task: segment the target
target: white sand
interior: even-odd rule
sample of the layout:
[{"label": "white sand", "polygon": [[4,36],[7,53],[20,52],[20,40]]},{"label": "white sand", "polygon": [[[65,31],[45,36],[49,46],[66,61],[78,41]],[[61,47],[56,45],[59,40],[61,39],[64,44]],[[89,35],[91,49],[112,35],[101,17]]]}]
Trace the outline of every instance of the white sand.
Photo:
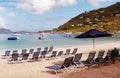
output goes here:
[{"label": "white sand", "polygon": [[[53,64],[53,62],[63,61],[65,59],[63,58],[60,59],[50,60],[44,60],[37,62],[29,63],[13,64],[7,64],[7,61],[2,59],[0,59],[0,78],[55,78],[56,76],[52,74],[50,74],[44,71],[49,70],[43,67],[51,65]],[[56,47],[55,45],[54,50],[58,51],[62,51],[63,49],[64,53],[66,49],[70,48],[72,51],[74,48],[78,48],[78,52],[80,52],[84,53],[84,57],[83,55],[82,58],[83,60],[87,58],[88,53],[91,51],[93,51],[92,45],[81,46],[77,45],[69,45],[71,46],[66,46],[58,47],[58,46]],[[120,42],[113,42],[115,43],[96,44],[95,47],[95,51],[104,50],[113,49],[114,47],[119,48],[120,48]]]}]

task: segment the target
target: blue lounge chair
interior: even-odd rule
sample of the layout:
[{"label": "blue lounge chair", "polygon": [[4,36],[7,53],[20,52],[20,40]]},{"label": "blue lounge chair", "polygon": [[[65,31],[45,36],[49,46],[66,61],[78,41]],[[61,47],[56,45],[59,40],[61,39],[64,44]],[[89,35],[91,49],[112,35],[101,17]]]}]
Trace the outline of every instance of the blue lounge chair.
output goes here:
[{"label": "blue lounge chair", "polygon": [[47,51],[42,51],[40,57],[41,58],[45,58],[47,53]]},{"label": "blue lounge chair", "polygon": [[31,58],[27,61],[30,62],[39,61],[39,56],[40,52],[34,52],[32,58]]},{"label": "blue lounge chair", "polygon": [[29,49],[29,54],[33,54],[34,50],[35,49]]},{"label": "blue lounge chair", "polygon": [[18,51],[19,50],[13,50],[12,54],[16,54]]},{"label": "blue lounge chair", "polygon": [[62,56],[63,52],[64,51],[59,51],[57,56]]},{"label": "blue lounge chair", "polygon": [[5,52],[4,56],[3,54],[1,58],[4,59],[8,58],[10,55],[10,51],[5,51]]},{"label": "blue lounge chair", "polygon": [[48,51],[48,52],[52,52],[54,47],[52,46],[51,46]]},{"label": "blue lounge chair", "polygon": [[77,53],[78,48],[74,48],[73,52],[71,54],[73,55]]},{"label": "blue lounge chair", "polygon": [[78,53],[76,54],[75,55],[75,56],[73,60],[73,65],[76,65],[74,66],[78,68],[81,67],[81,68],[85,66],[84,65],[80,60],[82,56],[82,53]]},{"label": "blue lounge chair", "polygon": [[93,51],[89,53],[88,58],[84,61],[80,62],[86,66],[90,66],[94,64],[94,58],[96,53],[97,52]]},{"label": "blue lounge chair", "polygon": [[10,56],[10,51],[5,51],[5,55],[2,56]]},{"label": "blue lounge chair", "polygon": [[103,56],[105,52],[105,50],[101,50],[101,52],[100,50],[96,59],[95,58],[95,63],[100,63],[100,62],[103,58]]},{"label": "blue lounge chair", "polygon": [[27,53],[27,49],[22,49],[21,55],[26,54]]},{"label": "blue lounge chair", "polygon": [[41,52],[41,48],[37,48],[37,52]]},{"label": "blue lounge chair", "polygon": [[12,57],[11,60],[8,60],[8,64],[18,63],[19,62],[18,58],[19,54],[18,53],[14,53],[13,55],[12,53]]},{"label": "blue lounge chair", "polygon": [[57,71],[61,71],[59,70],[64,69],[68,71],[69,71],[68,68],[70,66],[71,66],[73,59],[73,57],[67,57],[69,58],[65,58],[64,62],[61,64],[56,64],[52,66],[48,66],[44,68],[48,68],[54,70],[56,73],[57,76]]},{"label": "blue lounge chair", "polygon": [[65,55],[69,55],[71,50],[72,49],[66,49],[66,51]]},{"label": "blue lounge chair", "polygon": [[23,53],[22,60],[28,60],[29,54],[30,53],[25,53],[24,55]]}]

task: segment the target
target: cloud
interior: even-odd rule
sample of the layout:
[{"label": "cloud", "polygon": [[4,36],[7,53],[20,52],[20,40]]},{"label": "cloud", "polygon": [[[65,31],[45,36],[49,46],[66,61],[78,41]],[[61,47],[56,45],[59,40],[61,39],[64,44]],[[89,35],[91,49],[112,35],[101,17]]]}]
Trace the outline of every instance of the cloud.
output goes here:
[{"label": "cloud", "polygon": [[20,0],[22,1],[18,1],[17,6],[19,8],[30,13],[37,14],[42,14],[47,12],[52,11],[59,8],[67,6],[71,6],[77,3],[77,0]]},{"label": "cloud", "polygon": [[100,6],[100,3],[103,2],[111,2],[115,0],[87,0],[91,5],[96,6]]},{"label": "cloud", "polygon": [[0,7],[0,12],[3,12],[5,9],[6,8]]},{"label": "cloud", "polygon": [[4,27],[5,25],[5,20],[2,18],[0,18],[0,27]]},{"label": "cloud", "polygon": [[14,17],[17,15],[13,12],[11,12],[7,14],[7,16]]}]

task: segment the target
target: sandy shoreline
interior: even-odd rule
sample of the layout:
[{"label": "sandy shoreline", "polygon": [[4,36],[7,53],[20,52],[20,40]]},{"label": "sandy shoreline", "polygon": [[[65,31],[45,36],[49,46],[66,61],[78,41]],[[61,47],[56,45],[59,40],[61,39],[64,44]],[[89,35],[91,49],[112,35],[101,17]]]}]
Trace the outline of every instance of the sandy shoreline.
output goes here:
[{"label": "sandy shoreline", "polygon": [[[86,43],[85,45],[74,45],[74,44],[73,45],[54,46],[54,49],[55,51],[64,51],[65,52],[66,49],[70,49],[73,50],[74,48],[78,48],[78,52],[82,52],[83,53],[83,52],[89,52],[89,51],[93,51],[93,45],[92,45],[92,42],[91,45],[87,45]],[[98,51],[98,50],[107,50],[107,49],[110,49],[115,47],[120,48],[120,45],[119,44],[120,44],[120,41],[117,41],[117,42],[105,43],[103,44],[102,42],[101,44],[95,44],[95,49],[94,49],[95,51]],[[10,50],[11,52],[12,50],[18,50],[19,53],[22,51],[22,49],[12,49],[12,50]],[[4,53],[6,50],[0,50],[0,54],[4,54]],[[36,47],[30,47],[36,51],[38,47],[36,48]],[[44,47],[41,47],[42,51],[44,49]],[[30,48],[26,48],[28,51]],[[50,47],[50,46],[47,46],[47,47]],[[25,48],[23,48],[24,50]],[[52,46],[52,45],[51,46]]]},{"label": "sandy shoreline", "polygon": [[[0,59],[0,78],[57,78],[56,75],[51,74],[45,71],[49,70],[45,68],[45,66],[49,66],[54,64],[54,62],[64,61],[63,60],[65,59],[63,58],[59,58],[61,59],[48,60],[44,60],[37,62],[28,63],[12,64],[7,64],[7,60],[9,59]],[[78,53],[82,53],[80,52],[84,53],[84,56],[82,56],[82,60],[86,59],[89,52],[93,50],[92,47],[92,45],[82,46],[76,45],[78,46],[72,45],[69,46],[57,47],[55,45],[54,50],[60,51],[63,50],[65,52],[66,49],[69,48],[72,50],[75,48],[78,48]],[[115,47],[120,48],[120,42],[115,42],[113,43],[101,44],[97,44],[95,48],[95,51],[104,50],[108,51],[106,50],[111,49]],[[120,77],[115,77],[118,78]]]}]

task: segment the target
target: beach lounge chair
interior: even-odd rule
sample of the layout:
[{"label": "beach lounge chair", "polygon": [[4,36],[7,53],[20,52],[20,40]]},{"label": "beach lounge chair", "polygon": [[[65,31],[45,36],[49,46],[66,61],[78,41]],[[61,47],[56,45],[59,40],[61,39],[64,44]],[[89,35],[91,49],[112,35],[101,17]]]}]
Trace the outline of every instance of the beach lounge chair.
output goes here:
[{"label": "beach lounge chair", "polygon": [[47,51],[42,51],[40,57],[41,58],[45,58],[47,53]]},{"label": "beach lounge chair", "polygon": [[51,57],[56,57],[57,53],[57,51],[53,51]]},{"label": "beach lounge chair", "polygon": [[82,53],[77,53],[79,54],[76,54],[73,60],[73,65],[75,65],[75,67],[84,67],[83,62],[82,64],[80,60],[82,56]]},{"label": "beach lounge chair", "polygon": [[57,55],[57,51],[52,51],[52,54],[49,56],[48,56],[46,60],[48,60],[55,59]]},{"label": "beach lounge chair", "polygon": [[27,49],[22,49],[21,55],[26,54],[27,53]]},{"label": "beach lounge chair", "polygon": [[66,49],[66,51],[65,55],[69,55],[71,50],[72,49]]},{"label": "beach lounge chair", "polygon": [[68,68],[70,66],[71,66],[73,59],[73,57],[69,57],[65,58],[64,62],[61,64],[56,64],[52,66],[48,66],[44,68],[48,68],[54,70],[56,72],[56,76],[57,74],[58,76],[57,71],[61,71],[60,70],[65,68],[65,70],[69,71]]},{"label": "beach lounge chair", "polygon": [[105,50],[100,50],[102,51],[99,51],[97,58],[95,60],[96,63],[99,63],[103,58],[103,56],[105,52]]},{"label": "beach lounge chair", "polygon": [[28,60],[29,54],[30,53],[24,53],[22,57],[22,60]]},{"label": "beach lounge chair", "polygon": [[2,56],[10,56],[10,51],[5,51],[5,55]]},{"label": "beach lounge chair", "polygon": [[29,54],[33,54],[34,50],[35,49],[29,49]]},{"label": "beach lounge chair", "polygon": [[34,60],[38,60],[40,52],[34,52],[32,60],[33,59]]},{"label": "beach lounge chair", "polygon": [[5,53],[6,54],[2,55],[2,59],[4,59],[10,56],[10,51],[5,51]]},{"label": "beach lounge chair", "polygon": [[59,51],[57,56],[61,56],[63,53],[63,51]]},{"label": "beach lounge chair", "polygon": [[52,52],[54,47],[52,46],[51,46],[48,51],[48,52]]},{"label": "beach lounge chair", "polygon": [[77,53],[78,48],[74,48],[73,52],[71,54],[73,55]]},{"label": "beach lounge chair", "polygon": [[86,66],[92,66],[90,65],[94,64],[94,58],[96,53],[97,52],[93,51],[89,53],[88,58],[84,61],[80,62]]},{"label": "beach lounge chair", "polygon": [[12,56],[11,60],[8,60],[8,64],[17,63],[18,62],[18,58],[19,54],[17,53],[13,53]]},{"label": "beach lounge chair", "polygon": [[39,56],[40,52],[34,52],[32,58],[28,60],[28,62],[39,61]]},{"label": "beach lounge chair", "polygon": [[110,63],[112,55],[111,57],[111,53],[113,49],[109,49],[107,52],[106,56],[100,61],[101,64],[104,63],[102,64],[107,65],[109,63]]},{"label": "beach lounge chair", "polygon": [[44,50],[42,51],[48,51],[48,47],[44,47]]},{"label": "beach lounge chair", "polygon": [[13,50],[12,54],[16,54],[18,51],[19,50]]},{"label": "beach lounge chair", "polygon": [[78,64],[80,63],[80,60],[82,56],[82,53],[77,53],[79,54],[76,54],[73,60],[73,63]]},{"label": "beach lounge chair", "polygon": [[37,48],[37,52],[41,52],[41,48]]},{"label": "beach lounge chair", "polygon": [[94,61],[94,63],[97,67],[98,66],[100,65],[102,60],[103,60],[103,55],[104,57],[105,50],[101,50],[101,52],[100,50],[97,57]]}]

